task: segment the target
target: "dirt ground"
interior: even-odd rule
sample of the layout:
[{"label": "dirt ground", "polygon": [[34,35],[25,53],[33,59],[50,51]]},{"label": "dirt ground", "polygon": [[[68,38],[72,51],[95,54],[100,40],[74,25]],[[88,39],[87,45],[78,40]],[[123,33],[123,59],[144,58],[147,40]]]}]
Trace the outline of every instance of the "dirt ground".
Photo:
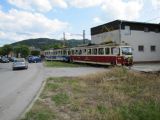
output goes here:
[{"label": "dirt ground", "polygon": [[160,63],[142,63],[140,64],[135,64],[130,68],[133,70],[145,72],[160,72]]}]

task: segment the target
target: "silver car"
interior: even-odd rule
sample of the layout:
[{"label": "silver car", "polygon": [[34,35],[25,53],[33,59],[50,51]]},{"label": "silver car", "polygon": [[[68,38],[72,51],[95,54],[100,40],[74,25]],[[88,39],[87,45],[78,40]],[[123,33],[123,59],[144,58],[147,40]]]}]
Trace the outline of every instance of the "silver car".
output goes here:
[{"label": "silver car", "polygon": [[28,64],[24,58],[16,58],[15,60],[14,58],[13,65],[13,70],[20,69],[24,68],[22,69],[28,69]]}]

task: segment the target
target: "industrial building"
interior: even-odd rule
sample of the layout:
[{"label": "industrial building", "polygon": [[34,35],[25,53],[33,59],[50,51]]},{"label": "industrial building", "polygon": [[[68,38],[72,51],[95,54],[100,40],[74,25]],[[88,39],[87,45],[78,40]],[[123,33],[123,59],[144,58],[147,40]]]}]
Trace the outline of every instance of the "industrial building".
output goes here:
[{"label": "industrial building", "polygon": [[160,24],[145,23],[141,22],[127,21],[120,20],[116,20],[102,25],[91,28],[91,42],[95,44],[100,44],[109,42],[113,42],[119,44],[126,44],[132,46],[133,50],[134,63],[135,62],[160,62]]}]

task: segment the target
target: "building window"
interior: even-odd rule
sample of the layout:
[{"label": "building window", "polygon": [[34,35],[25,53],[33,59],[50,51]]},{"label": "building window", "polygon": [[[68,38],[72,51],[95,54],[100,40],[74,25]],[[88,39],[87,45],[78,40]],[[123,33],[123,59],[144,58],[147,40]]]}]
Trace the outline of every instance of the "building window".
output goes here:
[{"label": "building window", "polygon": [[149,32],[149,28],[145,27],[144,30],[144,32]]},{"label": "building window", "polygon": [[145,51],[144,50],[144,46],[143,45],[139,45],[138,47],[138,51],[141,52]]},{"label": "building window", "polygon": [[131,35],[131,33],[130,26],[125,26],[125,35]]},{"label": "building window", "polygon": [[152,45],[151,48],[150,46],[151,52],[155,52],[156,50],[156,46]]}]

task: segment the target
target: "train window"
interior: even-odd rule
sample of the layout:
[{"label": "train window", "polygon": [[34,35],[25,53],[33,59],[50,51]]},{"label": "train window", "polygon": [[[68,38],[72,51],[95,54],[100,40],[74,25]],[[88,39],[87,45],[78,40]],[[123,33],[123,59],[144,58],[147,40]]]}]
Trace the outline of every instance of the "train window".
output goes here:
[{"label": "train window", "polygon": [[65,49],[63,52],[63,55],[66,55],[67,53]]},{"label": "train window", "polygon": [[97,48],[92,49],[93,52],[91,52],[95,55],[97,55]]},{"label": "train window", "polygon": [[78,55],[78,50],[77,51],[76,49],[75,54]]},{"label": "train window", "polygon": [[71,50],[71,54],[74,55],[74,50]]},{"label": "train window", "polygon": [[62,53],[62,51],[58,51],[58,55],[61,55]]},{"label": "train window", "polygon": [[86,54],[86,49],[83,49],[83,54]]},{"label": "train window", "polygon": [[91,49],[88,49],[87,54],[90,55],[91,55]]},{"label": "train window", "polygon": [[119,55],[120,53],[119,48],[114,47],[112,48],[111,49],[111,53],[114,55]]},{"label": "train window", "polygon": [[60,55],[60,51],[57,51],[57,55]]},{"label": "train window", "polygon": [[70,49],[69,51],[68,49],[68,55],[72,54],[71,53]]},{"label": "train window", "polygon": [[79,55],[83,54],[82,53],[82,50],[79,50]]},{"label": "train window", "polygon": [[99,55],[103,55],[104,53],[104,48],[98,48],[98,53]]},{"label": "train window", "polygon": [[110,54],[110,48],[105,48],[105,53],[106,55]]}]

